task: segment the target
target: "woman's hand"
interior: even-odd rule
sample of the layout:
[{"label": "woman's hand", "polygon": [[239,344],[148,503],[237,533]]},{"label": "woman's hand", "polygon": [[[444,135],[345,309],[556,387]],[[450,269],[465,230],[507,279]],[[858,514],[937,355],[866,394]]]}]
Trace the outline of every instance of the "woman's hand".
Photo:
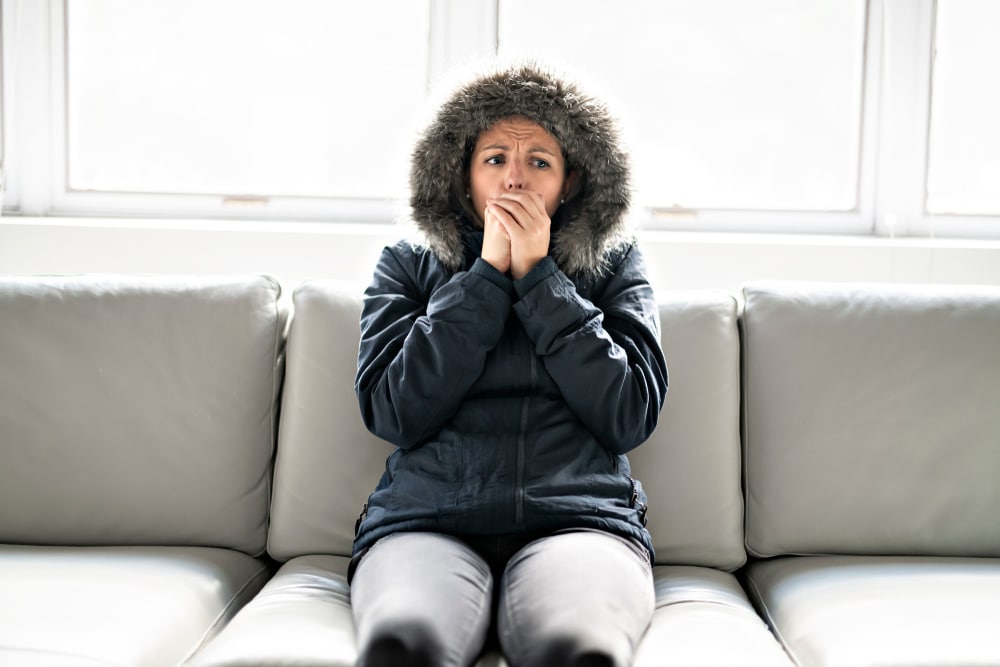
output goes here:
[{"label": "woman's hand", "polygon": [[[509,240],[509,259],[511,276],[515,279],[523,278],[542,259],[547,256],[549,250],[551,221],[546,211],[543,199],[540,194],[526,190],[506,192],[497,197],[488,200],[485,214],[487,235],[492,219],[499,224]],[[486,249],[486,242],[484,236],[484,260]]]},{"label": "woman's hand", "polygon": [[499,271],[505,274],[511,270],[511,240],[504,226],[492,212],[488,205],[483,215],[484,223],[484,233],[481,257]]}]

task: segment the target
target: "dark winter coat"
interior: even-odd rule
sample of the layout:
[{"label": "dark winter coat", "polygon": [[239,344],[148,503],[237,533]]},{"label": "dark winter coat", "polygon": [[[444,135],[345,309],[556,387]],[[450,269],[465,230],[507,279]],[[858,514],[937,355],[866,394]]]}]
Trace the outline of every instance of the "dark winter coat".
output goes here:
[{"label": "dark winter coat", "polygon": [[[666,365],[659,344],[658,312],[640,251],[625,232],[624,214],[628,206],[628,168],[611,118],[599,104],[537,67],[523,67],[479,78],[453,95],[415,148],[411,173],[411,206],[415,223],[426,235],[426,244],[401,242],[383,251],[364,301],[356,390],[367,428],[397,446],[358,523],[355,553],[392,532],[421,530],[480,535],[525,533],[573,528],[596,528],[634,539],[653,552],[645,526],[645,493],[631,474],[626,453],[643,442],[654,429],[667,388]],[[578,186],[554,217],[550,254],[521,280],[513,280],[480,258],[483,234],[475,229],[465,205],[463,176],[475,137],[499,119],[523,115],[541,124],[559,141],[570,167],[578,171]]]}]

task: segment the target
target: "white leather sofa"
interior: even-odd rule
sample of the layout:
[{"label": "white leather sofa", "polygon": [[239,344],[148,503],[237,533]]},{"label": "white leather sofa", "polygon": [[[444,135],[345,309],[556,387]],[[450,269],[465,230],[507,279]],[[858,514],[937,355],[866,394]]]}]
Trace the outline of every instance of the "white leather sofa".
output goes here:
[{"label": "white leather sofa", "polygon": [[15,667],[139,667],[178,664],[192,655],[262,587],[272,573],[266,550],[272,460],[286,318],[278,303],[279,286],[271,279],[134,278],[92,276],[76,278],[0,278],[0,665]]},{"label": "white leather sofa", "polygon": [[[278,665],[351,666],[356,658],[346,573],[356,517],[391,451],[362,427],[353,390],[361,299],[359,290],[320,280],[296,288],[287,318],[275,283],[265,278],[196,279],[81,276],[0,280],[0,665],[245,667]],[[636,666],[1000,666],[1000,321],[1000,288],[757,283],[736,294],[706,291],[660,294],[663,340],[670,369],[670,389],[659,429],[630,458],[650,497],[649,526],[655,540],[657,610],[637,653]],[[480,665],[503,665],[492,653]]]},{"label": "white leather sofa", "polygon": [[833,667],[1000,665],[1000,319],[1000,288],[817,286],[762,284],[745,287],[744,334],[746,545],[752,561],[745,573],[747,588],[791,656],[800,664]]}]

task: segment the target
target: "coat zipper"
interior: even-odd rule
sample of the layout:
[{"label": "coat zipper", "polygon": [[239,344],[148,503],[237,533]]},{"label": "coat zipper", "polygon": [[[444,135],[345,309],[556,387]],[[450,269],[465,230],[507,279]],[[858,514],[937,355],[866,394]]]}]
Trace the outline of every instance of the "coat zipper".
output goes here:
[{"label": "coat zipper", "polygon": [[537,357],[533,352],[530,356],[530,380],[528,393],[522,401],[521,420],[518,441],[516,460],[515,521],[517,526],[524,527],[525,483],[526,433],[528,425],[529,410],[531,397],[537,381]]}]

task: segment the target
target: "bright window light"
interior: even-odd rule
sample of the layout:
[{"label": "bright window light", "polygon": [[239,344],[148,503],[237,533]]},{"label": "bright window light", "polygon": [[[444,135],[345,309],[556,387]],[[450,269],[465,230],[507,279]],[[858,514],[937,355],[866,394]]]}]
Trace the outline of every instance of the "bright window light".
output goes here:
[{"label": "bright window light", "polygon": [[[645,205],[699,209],[846,211],[857,210],[864,77],[865,5],[864,0],[635,0],[610,4],[603,0],[499,0],[499,50],[502,55],[534,55],[567,67],[599,82],[617,103],[630,131],[637,197]],[[567,16],[587,16],[587,20],[567,24]]]},{"label": "bright window light", "polygon": [[1000,86],[997,81],[1000,70],[1000,42],[997,38],[997,29],[1000,24],[1000,3],[995,0],[937,0],[936,49],[933,79],[927,186],[927,211],[934,214],[1000,215]]},{"label": "bright window light", "polygon": [[400,2],[373,1],[291,0],[279,3],[260,0],[70,0],[67,4],[67,70],[68,188],[74,191],[367,198],[394,198],[401,187],[387,157],[401,153],[407,120],[427,94],[429,0]]}]

